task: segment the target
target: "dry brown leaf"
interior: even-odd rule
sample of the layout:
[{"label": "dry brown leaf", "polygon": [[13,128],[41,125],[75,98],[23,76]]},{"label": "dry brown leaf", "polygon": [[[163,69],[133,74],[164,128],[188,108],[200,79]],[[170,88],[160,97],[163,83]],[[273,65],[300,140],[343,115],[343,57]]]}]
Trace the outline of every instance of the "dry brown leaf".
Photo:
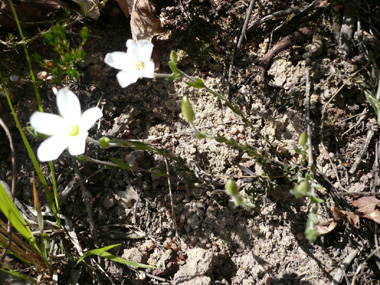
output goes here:
[{"label": "dry brown leaf", "polygon": [[335,228],[337,224],[334,220],[335,219],[330,219],[324,222],[319,223],[315,225],[315,229],[317,230],[320,235],[322,235],[326,234],[330,232]]},{"label": "dry brown leaf", "polygon": [[333,216],[336,221],[338,221],[343,218],[346,217],[350,224],[355,227],[358,228],[359,226],[359,216],[356,214],[352,212],[348,211],[344,211],[335,206],[332,206],[331,209]]},{"label": "dry brown leaf", "polygon": [[116,0],[118,3],[120,8],[123,12],[125,16],[126,17],[128,18],[132,11],[134,3],[134,0]]},{"label": "dry brown leaf", "polygon": [[339,207],[333,206],[332,205],[331,209],[333,216],[336,221],[338,221],[344,217],[346,216],[343,212],[343,211],[338,208]]},{"label": "dry brown leaf", "polygon": [[152,4],[150,0],[135,0],[135,1],[131,15],[131,27],[132,37],[134,41],[146,39],[151,40],[153,36],[154,36],[163,32],[163,29],[160,21],[154,15],[155,8],[153,4]]},{"label": "dry brown leaf", "polygon": [[380,212],[378,209],[378,205],[380,205],[380,200],[372,196],[365,196],[360,198],[353,200],[352,204],[353,206],[358,208],[357,212],[358,212],[363,215],[361,216],[370,219],[380,224]]},{"label": "dry brown leaf", "polygon": [[355,227],[355,228],[359,228],[359,224],[360,218],[359,220],[359,215],[356,214],[352,212],[348,211],[343,211],[347,216],[347,218],[351,225]]}]

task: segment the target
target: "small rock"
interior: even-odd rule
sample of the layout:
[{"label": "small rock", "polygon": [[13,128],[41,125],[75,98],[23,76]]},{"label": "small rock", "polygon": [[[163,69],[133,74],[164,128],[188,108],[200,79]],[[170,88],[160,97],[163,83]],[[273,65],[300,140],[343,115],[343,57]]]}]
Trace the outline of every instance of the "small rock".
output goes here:
[{"label": "small rock", "polygon": [[128,248],[130,249],[125,249],[123,253],[122,258],[132,261],[140,263],[146,263],[147,259],[147,257],[146,253],[141,252],[139,249],[135,248]]},{"label": "small rock", "polygon": [[212,284],[212,279],[208,276],[212,274],[214,256],[212,252],[201,248],[194,248],[187,251],[187,260],[185,265],[180,268],[178,272],[174,275],[173,284],[178,284],[187,285],[196,284],[207,285]]},{"label": "small rock", "polygon": [[108,209],[114,206],[116,202],[114,198],[112,197],[107,196],[107,198],[106,196],[103,200],[103,206],[107,209]]}]

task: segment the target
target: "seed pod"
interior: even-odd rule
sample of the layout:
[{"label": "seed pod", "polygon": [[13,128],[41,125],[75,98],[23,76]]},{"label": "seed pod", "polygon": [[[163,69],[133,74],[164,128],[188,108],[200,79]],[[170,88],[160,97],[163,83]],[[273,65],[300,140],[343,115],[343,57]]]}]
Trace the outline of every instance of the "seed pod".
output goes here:
[{"label": "seed pod", "polygon": [[305,146],[307,142],[307,135],[305,131],[300,135],[299,140],[299,146]]},{"label": "seed pod", "polygon": [[192,123],[194,119],[195,115],[191,105],[187,97],[185,96],[183,97],[182,106],[182,112],[186,121],[189,123]]},{"label": "seed pod", "polygon": [[239,196],[239,191],[238,187],[235,182],[235,181],[231,179],[227,181],[225,185],[226,190],[227,194],[233,197],[237,196],[238,194]]}]

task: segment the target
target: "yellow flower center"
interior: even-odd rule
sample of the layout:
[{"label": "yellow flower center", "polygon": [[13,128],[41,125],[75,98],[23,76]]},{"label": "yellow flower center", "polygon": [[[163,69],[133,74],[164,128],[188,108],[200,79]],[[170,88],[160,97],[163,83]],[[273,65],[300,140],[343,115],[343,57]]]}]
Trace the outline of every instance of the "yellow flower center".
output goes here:
[{"label": "yellow flower center", "polygon": [[141,70],[145,69],[145,63],[143,61],[139,61],[136,65],[136,69],[140,71]]},{"label": "yellow flower center", "polygon": [[79,134],[79,127],[78,125],[74,123],[70,123],[70,125],[68,129],[67,130],[67,134],[70,136],[75,136]]}]

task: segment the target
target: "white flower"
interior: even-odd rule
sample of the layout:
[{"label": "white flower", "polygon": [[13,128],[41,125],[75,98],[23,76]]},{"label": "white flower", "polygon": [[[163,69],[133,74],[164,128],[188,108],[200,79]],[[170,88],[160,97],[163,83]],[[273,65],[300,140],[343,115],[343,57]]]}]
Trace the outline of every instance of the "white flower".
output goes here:
[{"label": "white flower", "polygon": [[136,82],[141,77],[153,78],[154,74],[154,63],[150,60],[153,48],[153,44],[148,40],[142,40],[135,42],[131,39],[127,41],[126,45],[128,49],[126,53],[124,52],[114,52],[106,54],[104,61],[109,65],[114,68],[121,70],[117,75],[117,78],[120,85],[123,88],[131,84]]},{"label": "white flower", "polygon": [[42,142],[37,151],[37,155],[40,161],[49,161],[57,159],[63,151],[64,151],[67,147],[71,155],[76,155],[83,154],[85,150],[85,142],[88,135],[88,131],[97,120],[102,117],[102,112],[98,107],[94,107],[87,110],[82,114],[79,99],[74,93],[67,88],[62,88],[57,95],[57,104],[60,115],[38,112],[39,111],[34,112],[30,118],[31,126],[38,132],[50,136],[49,138]]}]

